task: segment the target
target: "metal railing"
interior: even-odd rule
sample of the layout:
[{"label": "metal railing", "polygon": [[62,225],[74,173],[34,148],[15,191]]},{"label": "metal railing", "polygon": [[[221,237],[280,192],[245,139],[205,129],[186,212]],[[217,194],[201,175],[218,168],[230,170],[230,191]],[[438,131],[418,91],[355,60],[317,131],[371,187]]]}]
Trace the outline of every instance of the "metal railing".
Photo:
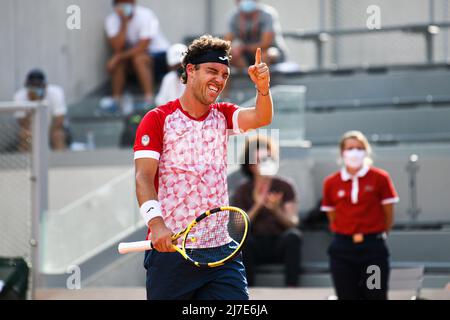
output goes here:
[{"label": "metal railing", "polygon": [[317,69],[323,69],[325,64],[325,58],[326,54],[324,45],[333,39],[340,40],[338,38],[363,35],[386,33],[394,33],[401,32],[407,34],[414,34],[421,35],[425,42],[425,62],[431,64],[435,62],[434,55],[435,57],[434,38],[439,33],[441,29],[446,29],[450,28],[450,22],[438,22],[436,23],[413,24],[403,25],[398,25],[385,27],[378,29],[358,28],[340,29],[336,29],[313,31],[296,30],[283,33],[284,37],[302,41],[311,41],[314,43],[316,52],[316,65]]}]

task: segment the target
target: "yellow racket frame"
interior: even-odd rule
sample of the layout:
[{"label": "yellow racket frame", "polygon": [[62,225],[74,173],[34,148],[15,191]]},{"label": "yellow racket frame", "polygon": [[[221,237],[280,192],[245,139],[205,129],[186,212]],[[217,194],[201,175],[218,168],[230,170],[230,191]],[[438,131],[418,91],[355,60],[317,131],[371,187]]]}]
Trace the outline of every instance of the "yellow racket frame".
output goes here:
[{"label": "yellow racket frame", "polygon": [[[172,247],[186,259],[198,267],[216,267],[220,266],[224,264],[228,261],[234,258],[241,250],[246,241],[248,235],[250,222],[248,216],[245,211],[239,208],[231,206],[225,206],[206,211],[194,220],[182,231],[172,236],[172,240],[177,240],[183,236],[181,248],[175,245]],[[244,233],[243,238],[236,249],[228,256],[222,260],[209,263],[200,263],[192,259],[187,255],[185,246],[187,240],[187,236],[192,228],[197,225],[200,221],[213,214],[217,213],[223,211],[232,211],[240,213],[244,219]]]}]

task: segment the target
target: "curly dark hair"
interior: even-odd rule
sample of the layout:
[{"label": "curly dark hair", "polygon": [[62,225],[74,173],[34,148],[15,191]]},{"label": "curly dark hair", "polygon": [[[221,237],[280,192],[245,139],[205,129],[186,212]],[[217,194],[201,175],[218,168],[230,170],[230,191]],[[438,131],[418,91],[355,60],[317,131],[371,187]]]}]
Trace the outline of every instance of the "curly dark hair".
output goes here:
[{"label": "curly dark hair", "polygon": [[[189,62],[202,55],[205,51],[212,50],[221,50],[225,51],[230,61],[232,57],[230,53],[231,51],[231,42],[209,35],[204,35],[199,38],[195,39],[189,46],[182,63],[183,72],[181,76],[183,83],[186,84],[187,82],[187,76],[186,67]],[[197,70],[199,65],[196,65]]]}]

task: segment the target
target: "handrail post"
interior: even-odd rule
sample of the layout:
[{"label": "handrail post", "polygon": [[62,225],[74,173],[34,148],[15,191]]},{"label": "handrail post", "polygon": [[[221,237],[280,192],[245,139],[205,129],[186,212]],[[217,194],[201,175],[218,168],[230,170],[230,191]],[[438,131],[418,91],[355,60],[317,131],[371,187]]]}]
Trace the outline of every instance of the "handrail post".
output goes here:
[{"label": "handrail post", "polygon": [[417,218],[421,211],[418,206],[417,191],[417,173],[419,170],[418,160],[420,160],[416,154],[412,154],[409,159],[406,169],[409,175],[409,187],[410,201],[410,205],[407,212],[410,217],[410,225],[417,223]]},{"label": "handrail post", "polygon": [[48,151],[49,147],[48,134],[48,118],[47,105],[41,104],[34,109],[32,127],[32,171],[30,179],[31,180],[32,202],[32,224],[31,236],[29,240],[32,252],[31,251],[32,277],[31,298],[36,299],[36,287],[40,285],[40,274],[41,268],[40,253],[42,248],[42,244],[39,231],[41,223],[44,219],[48,208]]}]

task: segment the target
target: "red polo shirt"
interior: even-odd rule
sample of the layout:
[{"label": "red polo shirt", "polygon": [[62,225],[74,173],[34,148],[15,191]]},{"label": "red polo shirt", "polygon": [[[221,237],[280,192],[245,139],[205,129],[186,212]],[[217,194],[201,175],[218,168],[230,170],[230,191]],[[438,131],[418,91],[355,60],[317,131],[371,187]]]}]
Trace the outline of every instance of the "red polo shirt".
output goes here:
[{"label": "red polo shirt", "polygon": [[341,171],[326,178],[324,182],[323,195],[321,210],[326,212],[331,211],[336,211],[336,217],[331,226],[331,230],[337,233],[349,235],[360,233],[364,234],[382,232],[386,231],[385,217],[382,205],[399,202],[399,198],[389,175],[386,171],[374,167],[364,166],[353,178],[344,167]]}]

